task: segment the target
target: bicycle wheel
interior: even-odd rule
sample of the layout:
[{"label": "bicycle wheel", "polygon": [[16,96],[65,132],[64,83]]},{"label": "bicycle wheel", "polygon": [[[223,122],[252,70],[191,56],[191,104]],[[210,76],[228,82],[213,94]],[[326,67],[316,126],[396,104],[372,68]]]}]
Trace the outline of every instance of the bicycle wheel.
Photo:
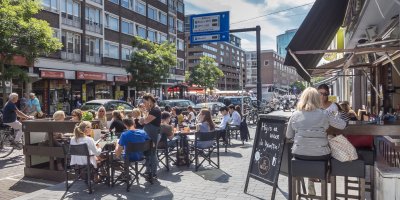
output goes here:
[{"label": "bicycle wheel", "polygon": [[9,134],[3,131],[1,131],[0,134],[0,158],[4,158],[11,154],[13,152],[14,148],[11,143],[11,141],[13,141]]}]

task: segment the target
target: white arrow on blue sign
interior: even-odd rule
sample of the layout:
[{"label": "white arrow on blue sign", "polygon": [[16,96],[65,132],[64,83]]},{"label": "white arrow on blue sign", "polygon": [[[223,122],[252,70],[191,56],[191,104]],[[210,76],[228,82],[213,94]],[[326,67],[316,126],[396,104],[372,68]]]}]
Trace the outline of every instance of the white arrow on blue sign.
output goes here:
[{"label": "white arrow on blue sign", "polygon": [[191,44],[205,43],[212,42],[225,41],[229,41],[229,11],[224,12],[210,13],[205,14],[195,15],[190,16],[190,40]]}]

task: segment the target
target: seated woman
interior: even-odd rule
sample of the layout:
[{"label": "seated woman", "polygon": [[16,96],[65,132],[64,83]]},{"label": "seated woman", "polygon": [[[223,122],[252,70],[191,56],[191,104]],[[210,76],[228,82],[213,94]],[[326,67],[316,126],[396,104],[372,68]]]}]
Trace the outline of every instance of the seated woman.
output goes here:
[{"label": "seated woman", "polygon": [[[297,105],[297,110],[292,115],[288,123],[286,134],[286,138],[294,138],[294,143],[292,149],[292,154],[296,159],[316,161],[317,160],[328,160],[330,157],[330,151],[327,134],[326,130],[331,126],[340,129],[344,129],[346,126],[346,122],[338,117],[338,115],[334,116],[332,112],[321,109],[320,95],[325,95],[319,93],[315,88],[309,87],[304,90]],[[315,195],[315,190],[311,179],[309,182],[309,195]]]},{"label": "seated woman", "polygon": [[136,108],[132,110],[132,120],[133,120],[135,124],[135,128],[138,129],[143,129],[143,124],[142,126],[139,122],[139,120],[142,114],[141,113],[140,109]]},{"label": "seated woman", "polygon": [[122,117],[120,111],[118,110],[114,110],[112,113],[112,122],[109,129],[111,133],[111,131],[115,130],[115,135],[119,137],[123,131],[124,132],[126,129],[126,128],[122,121]]},{"label": "seated woman", "polygon": [[[62,143],[58,141],[61,139],[62,139],[63,133],[60,133],[57,132],[53,133],[53,142],[54,146],[61,147],[62,145]],[[53,120],[56,121],[64,121],[65,119],[65,115],[64,111],[56,111],[53,115]],[[63,165],[63,159],[61,158],[57,158],[57,170],[61,171],[64,170]]]},{"label": "seated woman", "polygon": [[79,109],[74,109],[71,113],[72,119],[71,117],[71,121],[81,121],[82,117],[82,111]]},{"label": "seated woman", "polygon": [[[200,111],[199,118],[199,123],[196,128],[196,131],[203,133],[206,132],[211,132],[215,130],[215,125],[213,121],[212,122],[211,112],[207,109],[203,109]],[[213,140],[211,141],[199,141],[197,144],[198,147],[202,148],[206,148],[211,147],[214,143],[215,141]]]},{"label": "seated woman", "polygon": [[[90,159],[90,164],[94,166],[94,168],[97,168],[96,156],[99,156],[101,153],[101,149],[97,147],[96,146],[94,141],[93,138],[86,136],[86,135],[90,134],[91,128],[92,126],[90,122],[86,121],[82,121],[79,125],[75,127],[74,132],[74,137],[71,138],[70,145],[74,145],[87,144],[89,151],[90,155],[92,155]],[[74,164],[81,165],[85,165],[87,164],[87,160],[85,156],[71,156],[71,160],[70,165],[76,165]]]},{"label": "seated woman", "polygon": [[101,106],[101,108],[100,106],[97,112],[96,117],[96,118],[94,119],[99,120],[99,128],[101,129],[105,129],[107,128],[107,124],[106,111],[105,107]]},{"label": "seated woman", "polygon": [[194,110],[192,106],[188,106],[187,109],[188,113],[187,118],[187,122],[190,123],[195,123],[196,120],[196,116]]}]

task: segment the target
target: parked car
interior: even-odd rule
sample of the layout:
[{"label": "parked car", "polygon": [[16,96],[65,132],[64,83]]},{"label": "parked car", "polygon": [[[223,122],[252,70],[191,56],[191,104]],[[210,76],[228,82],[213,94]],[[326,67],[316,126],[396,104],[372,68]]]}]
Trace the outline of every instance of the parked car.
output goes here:
[{"label": "parked car", "polygon": [[200,103],[195,105],[194,109],[195,109],[197,113],[202,109],[204,108],[208,108],[211,112],[212,115],[218,114],[220,108],[225,106],[226,105],[220,102],[208,102],[206,103]]},{"label": "parked car", "polygon": [[82,111],[93,110],[97,112],[97,111],[100,106],[104,106],[106,110],[106,112],[107,120],[110,121],[112,117],[112,111],[117,110],[120,106],[124,107],[124,110],[125,114],[130,113],[134,107],[129,104],[128,102],[119,100],[107,99],[103,99],[99,100],[95,100],[89,101],[83,104],[81,108]]},{"label": "parked car", "polygon": [[182,111],[186,111],[187,107],[190,106],[194,107],[195,105],[192,101],[184,99],[174,99],[170,100],[163,100],[158,103],[158,104],[163,111],[165,107],[165,106],[176,107]]},{"label": "parked car", "polygon": [[234,106],[238,105],[242,107],[243,107],[243,103],[249,105],[247,104],[251,104],[252,100],[251,97],[247,96],[223,96],[218,98],[218,102],[222,102],[223,103],[227,106],[229,106],[231,104],[236,105]]}]

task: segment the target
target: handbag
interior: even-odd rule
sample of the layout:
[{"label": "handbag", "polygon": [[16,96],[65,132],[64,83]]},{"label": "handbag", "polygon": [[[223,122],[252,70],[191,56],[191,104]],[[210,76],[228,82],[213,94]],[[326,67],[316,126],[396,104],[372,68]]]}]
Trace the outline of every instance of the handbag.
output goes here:
[{"label": "handbag", "polygon": [[354,160],[358,159],[357,151],[356,150],[354,146],[342,135],[339,135],[331,139],[329,139],[329,145],[331,149],[331,156],[336,159],[342,162],[345,162]]},{"label": "handbag", "polygon": [[374,140],[374,137],[369,135],[348,135],[346,137],[351,144],[356,148],[365,148],[372,149]]}]

